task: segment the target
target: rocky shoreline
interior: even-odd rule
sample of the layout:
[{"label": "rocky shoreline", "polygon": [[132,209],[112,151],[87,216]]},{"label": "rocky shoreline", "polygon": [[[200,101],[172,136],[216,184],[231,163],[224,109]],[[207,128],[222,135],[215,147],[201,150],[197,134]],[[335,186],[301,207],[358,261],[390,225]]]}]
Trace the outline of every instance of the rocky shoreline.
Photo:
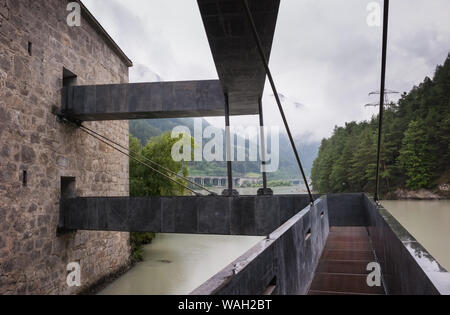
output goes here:
[{"label": "rocky shoreline", "polygon": [[449,185],[440,185],[437,190],[433,190],[421,189],[417,191],[413,191],[405,189],[397,189],[394,193],[390,194],[388,199],[395,200],[446,200],[450,199]]}]

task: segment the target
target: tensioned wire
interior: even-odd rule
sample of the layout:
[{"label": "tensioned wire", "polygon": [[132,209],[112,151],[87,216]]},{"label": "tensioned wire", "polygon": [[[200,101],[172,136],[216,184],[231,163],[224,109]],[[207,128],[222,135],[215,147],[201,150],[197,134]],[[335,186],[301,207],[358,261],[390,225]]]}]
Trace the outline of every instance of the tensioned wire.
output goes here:
[{"label": "tensioned wire", "polygon": [[[95,131],[80,124],[76,124],[64,118],[64,121],[74,124],[87,134],[108,146],[112,148],[118,152],[126,156],[140,164],[148,168],[154,172],[162,176],[168,180],[186,189],[193,194],[197,196],[203,196],[203,195],[195,191],[184,184],[177,181],[171,177],[165,174],[154,167],[140,160],[132,155],[137,155],[137,153],[132,151],[128,148],[96,132]],[[146,157],[142,156],[143,159],[148,162],[179,178],[184,180],[206,191],[212,195],[216,195],[217,194],[209,190],[205,187],[192,181],[185,177],[157,163]],[[122,149],[127,151],[127,152],[120,150]]]},{"label": "tensioned wire", "polygon": [[[164,170],[177,177],[187,181],[188,182],[206,191],[211,194],[215,195],[216,193],[213,192],[209,190],[205,187],[192,181],[189,179],[175,172],[144,156],[142,156],[143,159],[148,162]],[[132,154],[137,155],[137,153],[132,151],[128,148],[92,130],[84,126],[80,127],[90,132],[99,137],[104,139],[117,146],[127,151]]]}]

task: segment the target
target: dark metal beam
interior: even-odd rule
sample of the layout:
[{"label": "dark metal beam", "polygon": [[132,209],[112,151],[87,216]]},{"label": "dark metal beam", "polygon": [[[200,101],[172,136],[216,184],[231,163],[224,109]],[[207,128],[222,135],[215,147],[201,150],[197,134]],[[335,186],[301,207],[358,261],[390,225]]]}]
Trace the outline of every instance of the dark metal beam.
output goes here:
[{"label": "dark metal beam", "polygon": [[267,181],[266,162],[267,164],[266,157],[266,143],[265,139],[264,120],[263,109],[262,98],[261,96],[258,100],[259,107],[259,111],[260,133],[260,139],[261,145],[260,145],[262,165],[263,188],[258,189],[257,194],[258,196],[267,195],[273,195],[273,191],[272,189],[267,187]]},{"label": "dark metal beam", "polygon": [[62,227],[67,230],[120,231],[137,232],[173,233],[196,234],[243,235],[266,236],[308,205],[308,195],[287,195],[285,196],[264,196],[222,197],[218,196],[198,197],[148,197],[142,198],[120,197],[109,197],[73,198],[61,200]]},{"label": "dark metal beam", "polygon": [[226,135],[226,142],[227,170],[228,192],[228,196],[232,196],[233,192],[233,178],[232,169],[231,144],[230,123],[230,115],[229,98],[228,94],[225,94],[225,123],[226,127],[225,131]]},{"label": "dark metal beam", "polygon": [[386,71],[387,49],[388,32],[389,18],[389,0],[384,0],[384,13],[383,28],[382,51],[381,76],[380,102],[378,128],[378,138],[377,155],[376,178],[376,184],[374,200],[378,202],[379,198],[379,176],[381,156],[382,132],[383,122],[383,118],[385,98],[385,91]]},{"label": "dark metal beam", "polygon": [[[63,113],[73,119],[83,121],[122,120],[164,118],[193,117],[222,116],[225,102],[222,87],[218,80],[207,80],[201,81],[160,82],[152,83],[121,84],[82,86],[71,86],[63,89],[62,109]],[[239,114],[246,115],[245,110]]]},{"label": "dark metal beam", "polygon": [[304,181],[310,197],[310,202],[314,204],[314,201],[300,158],[292,135],[281,102],[269,67],[268,60],[264,52],[263,45],[260,37],[251,11],[247,0],[241,0],[245,9],[249,23],[250,23],[253,34],[253,37],[259,52],[260,58],[263,64],[268,78],[274,94],[278,107],[281,115],[290,141],[297,161],[299,167]]},{"label": "dark metal beam", "polygon": [[264,117],[263,112],[262,97],[259,97],[258,101],[259,107],[259,118],[260,126],[261,150],[262,166],[263,170],[262,174],[263,178],[263,189],[266,190],[267,188],[267,183],[266,162],[266,148],[265,143],[264,122]]},{"label": "dark metal beam", "polygon": [[[230,115],[236,115],[243,110],[250,111],[249,115],[258,115],[258,99],[263,93],[266,75],[264,69],[258,59],[258,53],[254,48],[252,40],[252,32],[240,0],[197,0],[219,78],[226,94],[228,93],[230,101]],[[256,21],[256,26],[261,37],[264,54],[269,60],[278,16],[280,0],[251,0],[251,9]]]}]

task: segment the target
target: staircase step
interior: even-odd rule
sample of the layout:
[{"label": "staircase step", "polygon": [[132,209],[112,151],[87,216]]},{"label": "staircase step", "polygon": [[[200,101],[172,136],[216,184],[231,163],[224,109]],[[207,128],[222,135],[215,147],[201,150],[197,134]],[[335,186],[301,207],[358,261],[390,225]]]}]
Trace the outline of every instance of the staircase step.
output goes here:
[{"label": "staircase step", "polygon": [[366,242],[361,241],[355,242],[330,241],[329,241],[326,245],[325,250],[339,250],[360,251],[370,251],[372,248],[370,242],[366,241]]},{"label": "staircase step", "polygon": [[352,235],[330,234],[329,237],[328,241],[331,242],[342,242],[346,243],[355,242],[368,242],[370,241],[368,236]]},{"label": "staircase step", "polygon": [[372,251],[361,251],[339,250],[329,250],[329,249],[324,251],[322,259],[325,261],[329,260],[333,260],[362,261],[374,261],[375,259],[374,255]]},{"label": "staircase step", "polygon": [[385,295],[383,287],[369,287],[367,284],[367,275],[371,272],[366,270],[368,264],[375,261],[375,257],[366,227],[331,227],[329,236],[323,253],[318,265],[309,293],[309,295]]},{"label": "staircase step", "polygon": [[320,262],[316,272],[321,273],[347,274],[367,275],[368,273],[366,269],[370,261],[341,261],[337,260],[335,261],[324,261]]},{"label": "staircase step", "polygon": [[369,287],[367,284],[367,275],[336,274],[324,273],[317,273],[311,287],[311,291],[319,291],[343,293],[373,294],[384,294],[382,287]]},{"label": "staircase step", "polygon": [[365,227],[356,226],[354,227],[330,227],[330,232],[342,233],[349,232],[362,232],[367,234],[367,228]]}]

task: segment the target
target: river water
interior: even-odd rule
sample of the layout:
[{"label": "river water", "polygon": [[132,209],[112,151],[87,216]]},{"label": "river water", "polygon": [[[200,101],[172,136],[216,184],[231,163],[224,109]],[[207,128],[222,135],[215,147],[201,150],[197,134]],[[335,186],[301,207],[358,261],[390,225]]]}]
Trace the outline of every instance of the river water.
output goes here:
[{"label": "river water", "polygon": [[[151,295],[178,294],[183,295],[189,293],[225,267],[263,239],[259,237],[194,235],[158,234],[153,243],[144,247],[144,261],[138,264],[124,275],[102,290],[99,294],[118,295],[142,294]],[[446,269],[450,271],[450,201],[384,201],[383,205]],[[292,187],[277,188],[275,193],[304,193],[303,189]],[[254,194],[252,189],[240,190],[241,193]]]},{"label": "river water", "polygon": [[443,267],[450,271],[450,200],[443,200],[441,201],[383,201],[382,204],[428,251]]},{"label": "river water", "polygon": [[227,236],[195,235],[158,234],[152,243],[144,248],[144,261],[138,264],[124,275],[103,290],[98,294],[115,295],[183,295],[188,294],[240,256],[264,238],[259,237]]}]

